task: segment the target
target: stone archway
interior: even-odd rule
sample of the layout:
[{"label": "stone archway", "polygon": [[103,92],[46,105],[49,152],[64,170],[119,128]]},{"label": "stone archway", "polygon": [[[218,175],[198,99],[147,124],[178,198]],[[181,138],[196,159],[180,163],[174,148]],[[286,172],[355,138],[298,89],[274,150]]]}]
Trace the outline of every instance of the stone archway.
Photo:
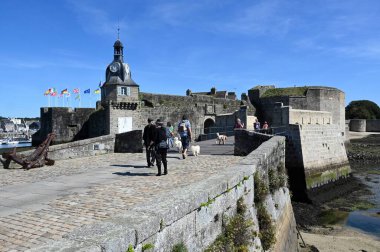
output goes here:
[{"label": "stone archway", "polygon": [[211,133],[210,131],[211,129],[209,128],[214,127],[215,123],[215,121],[211,118],[209,118],[205,120],[204,123],[204,133],[207,134]]}]

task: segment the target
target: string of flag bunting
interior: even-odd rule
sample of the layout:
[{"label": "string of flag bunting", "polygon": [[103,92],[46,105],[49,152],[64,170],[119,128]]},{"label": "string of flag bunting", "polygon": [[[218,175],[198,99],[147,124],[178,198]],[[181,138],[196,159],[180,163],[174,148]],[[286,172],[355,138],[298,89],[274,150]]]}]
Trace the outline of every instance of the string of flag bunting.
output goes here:
[{"label": "string of flag bunting", "polygon": [[[74,97],[75,95],[75,101],[79,101],[78,102],[79,107],[81,107],[81,93],[80,88],[74,88],[71,93],[67,88],[64,89],[60,92],[58,92],[56,88],[48,88],[43,94],[43,95],[48,97],[48,106],[59,106],[60,104],[59,100],[55,99],[56,98],[62,98],[62,106],[65,107],[70,107],[70,99],[72,93]],[[89,95],[90,101],[90,108],[91,106],[91,88],[88,88],[83,91],[84,96],[85,95]],[[98,88],[93,90],[93,94],[99,95],[101,93],[100,88],[102,87],[102,83],[100,82]],[[51,102],[51,97],[54,97],[53,99]],[[65,99],[66,97],[66,101],[65,103]],[[98,96],[97,99],[99,98]]]}]

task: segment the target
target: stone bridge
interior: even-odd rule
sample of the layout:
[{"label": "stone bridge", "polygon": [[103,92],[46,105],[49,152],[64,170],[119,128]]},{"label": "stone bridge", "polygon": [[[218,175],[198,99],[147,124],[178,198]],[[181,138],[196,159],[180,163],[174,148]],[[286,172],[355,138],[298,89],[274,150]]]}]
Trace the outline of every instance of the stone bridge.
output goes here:
[{"label": "stone bridge", "polygon": [[[0,169],[0,251],[126,251],[130,245],[137,251],[141,251],[145,243],[154,245],[153,251],[171,251],[174,245],[183,242],[190,251],[202,251],[213,242],[221,232],[225,217],[236,214],[237,200],[242,197],[249,210],[248,217],[253,220],[255,231],[260,232],[256,207],[254,201],[254,174],[258,172],[263,180],[268,182],[268,172],[283,162],[285,145],[283,137],[274,137],[266,142],[246,157],[233,156],[233,145],[232,138],[224,145],[217,145],[214,140],[201,142],[201,156],[195,157],[190,155],[186,160],[181,159],[181,155],[173,150],[168,154],[168,176],[155,177],[156,168],[145,168],[145,153],[130,154],[114,153],[72,159],[60,160],[53,166],[24,171],[19,169]],[[286,187],[281,187],[266,196],[263,202],[275,225],[277,242],[272,245],[273,251],[296,251],[297,243],[294,218],[290,201],[289,192]],[[258,237],[253,237],[254,243],[249,247],[250,251],[261,251],[262,243]]]}]

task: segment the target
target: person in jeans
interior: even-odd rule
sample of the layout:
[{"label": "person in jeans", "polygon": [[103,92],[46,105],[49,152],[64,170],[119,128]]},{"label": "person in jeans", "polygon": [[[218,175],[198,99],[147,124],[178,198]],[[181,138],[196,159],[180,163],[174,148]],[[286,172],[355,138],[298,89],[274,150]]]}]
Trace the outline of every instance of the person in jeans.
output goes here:
[{"label": "person in jeans", "polygon": [[174,139],[173,141],[174,133],[174,128],[171,123],[172,122],[167,122],[167,128],[166,126],[168,141],[169,148],[173,148],[174,144]]},{"label": "person in jeans", "polygon": [[153,119],[149,118],[148,119],[148,123],[145,127],[144,129],[143,136],[144,145],[146,149],[146,154],[147,166],[149,167],[154,166],[154,158],[155,160],[154,153],[154,139],[156,127],[153,123]]},{"label": "person in jeans", "polygon": [[191,125],[186,115],[183,115],[182,119],[178,124],[178,132],[181,138],[182,146],[183,150],[182,151],[182,155],[183,159],[185,159],[187,155],[187,150],[191,141],[192,134],[191,129]]},{"label": "person in jeans", "polygon": [[155,133],[154,142],[156,153],[156,163],[158,170],[158,172],[156,176],[160,176],[162,175],[161,170],[161,163],[163,164],[164,168],[164,173],[162,174],[166,175],[168,174],[167,165],[167,152],[168,148],[167,139],[167,129],[163,126],[163,122],[159,119],[157,119],[156,124],[156,129]]}]

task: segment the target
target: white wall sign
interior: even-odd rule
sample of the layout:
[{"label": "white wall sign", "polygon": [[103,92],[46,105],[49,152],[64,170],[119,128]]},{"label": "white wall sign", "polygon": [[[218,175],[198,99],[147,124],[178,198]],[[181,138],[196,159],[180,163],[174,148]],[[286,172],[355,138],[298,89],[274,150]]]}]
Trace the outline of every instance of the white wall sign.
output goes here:
[{"label": "white wall sign", "polygon": [[132,131],[132,117],[119,117],[118,120],[118,133],[129,132],[127,131]]}]

